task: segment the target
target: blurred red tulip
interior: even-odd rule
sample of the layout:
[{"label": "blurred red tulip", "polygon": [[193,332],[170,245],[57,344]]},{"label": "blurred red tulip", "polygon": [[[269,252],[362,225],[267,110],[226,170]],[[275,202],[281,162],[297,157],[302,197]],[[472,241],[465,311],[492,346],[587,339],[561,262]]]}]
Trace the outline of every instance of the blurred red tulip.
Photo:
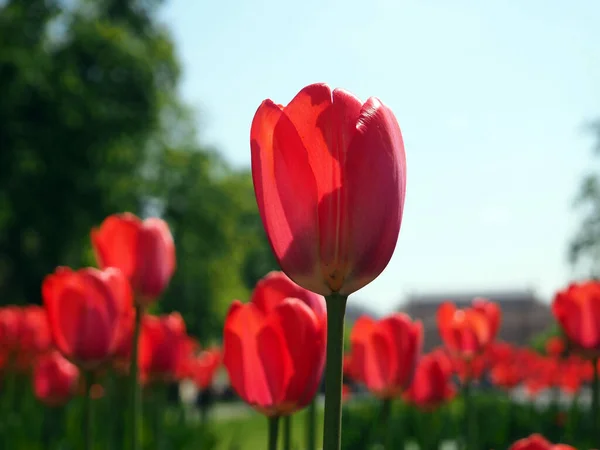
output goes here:
[{"label": "blurred red tulip", "polygon": [[452,373],[452,366],[449,359],[442,350],[437,349],[423,356],[418,363],[412,383],[405,395],[405,399],[421,408],[429,410],[434,409],[455,396],[456,391],[451,381]]},{"label": "blurred red tulip", "polygon": [[590,281],[578,284],[572,284],[565,290],[557,293],[554,300],[552,307],[553,314],[563,330],[570,340],[580,349],[598,356],[600,349],[600,282],[594,281]]},{"label": "blurred red tulip", "polygon": [[48,317],[46,311],[43,307],[35,305],[28,305],[21,309],[19,329],[19,349],[16,363],[19,370],[29,370],[36,358],[46,353],[51,349],[53,344],[49,326]]},{"label": "blurred red tulip", "polygon": [[175,269],[175,248],[170,230],[166,222],[158,218],[150,218],[143,221],[134,215],[129,213],[111,215],[105,219],[99,228],[92,230],[91,236],[98,263],[101,268],[112,267],[119,268],[130,281],[136,295],[136,302],[142,305],[146,305],[154,301],[164,290],[168,284]]},{"label": "blurred red tulip", "polygon": [[196,342],[188,336],[183,319],[179,313],[175,312],[167,315],[157,316],[147,315],[143,317],[140,339],[139,361],[141,373],[145,380],[152,381],[171,381],[181,378],[184,374],[187,362],[196,346]]},{"label": "blurred red tulip", "polygon": [[345,402],[349,401],[350,400],[352,396],[352,392],[351,388],[347,384],[343,384],[342,389],[342,401]]},{"label": "blurred red tulip", "polygon": [[473,309],[482,313],[487,319],[490,331],[490,340],[493,341],[496,337],[498,333],[500,326],[502,313],[500,307],[495,303],[483,298],[475,298],[472,303]]},{"label": "blurred red tulip", "polygon": [[406,314],[396,313],[377,321],[365,316],[359,318],[352,329],[350,337],[352,357],[351,361],[352,367],[351,372],[375,395],[381,398],[393,398],[408,388],[412,380],[422,347],[423,329],[420,321],[413,322]]},{"label": "blurred red tulip", "polygon": [[545,348],[547,354],[554,357],[558,357],[562,356],[566,349],[565,341],[559,336],[555,336],[550,338],[546,341]]},{"label": "blurred red tulip", "polygon": [[13,358],[17,357],[20,347],[19,337],[22,311],[22,309],[16,306],[9,305],[9,306],[0,307],[0,360],[3,364],[12,363]]},{"label": "blurred red tulip", "polygon": [[36,361],[33,372],[33,382],[34,392],[37,399],[49,406],[57,406],[65,404],[75,393],[78,386],[79,372],[77,367],[61,356],[59,352],[55,351],[42,356]]},{"label": "blurred red tulip", "polygon": [[326,323],[326,305],[324,297],[307,290],[299,286],[289,278],[284,272],[276,271],[272,271],[258,281],[255,288],[252,293],[250,301],[256,305],[261,310],[266,313],[272,310],[287,298],[296,298],[307,304],[315,313],[319,319]]},{"label": "blurred red tulip", "polygon": [[499,363],[493,366],[490,372],[491,381],[498,387],[505,389],[513,389],[523,380],[523,369],[518,364],[509,362],[508,361]]},{"label": "blurred red tulip", "polygon": [[349,92],[339,89],[332,90],[325,84],[313,84],[303,88],[285,108],[265,99],[254,116],[251,130],[252,172],[259,211],[273,251],[283,271],[302,287],[323,295],[335,292],[347,295],[372,282],[387,265],[395,248],[400,228],[404,204],[406,181],[406,165],[403,141],[398,124],[391,110],[374,97],[363,103]]},{"label": "blurred red tulip", "polygon": [[560,444],[553,444],[546,440],[542,435],[538,434],[533,434],[527,438],[522,439],[512,444],[509,450],[576,450],[575,448],[568,445]]},{"label": "blurred red tulip", "polygon": [[208,349],[201,352],[195,357],[191,365],[191,378],[198,389],[203,390],[208,388],[212,383],[217,371],[221,365],[222,358],[220,349],[214,348],[212,349]]},{"label": "blurred red tulip", "polygon": [[65,357],[86,370],[95,369],[102,363],[112,358],[123,329],[123,322],[132,306],[132,294],[128,281],[118,269],[110,268],[102,271],[92,268],[87,268],[76,271],[60,266],[55,272],[44,279],[42,287],[42,294],[50,328],[56,347]]},{"label": "blurred red tulip", "polygon": [[474,380],[480,380],[489,365],[489,358],[486,353],[476,354],[476,355],[469,359],[462,358],[463,355],[451,354],[451,360],[454,372],[462,383]]},{"label": "blurred red tulip", "polygon": [[321,379],[323,370],[324,351],[322,325],[315,312],[299,299],[287,298],[269,311],[264,311],[253,302],[243,304],[238,301],[234,301],[227,315],[224,330],[224,364],[228,372],[231,384],[241,398],[257,410],[267,416],[288,415],[308,405],[315,395]]},{"label": "blurred red tulip", "polygon": [[478,310],[473,308],[457,309],[453,303],[449,302],[445,302],[438,308],[437,319],[438,327],[443,343],[451,353],[456,354],[469,359],[485,350],[488,345],[492,342],[493,335],[492,334],[494,324],[490,322],[485,314]]},{"label": "blurred red tulip", "polygon": [[343,365],[342,367],[343,371],[343,375],[348,377],[352,379],[353,380],[358,381],[358,377],[354,372],[354,364],[352,360],[352,354],[345,354],[343,358]]},{"label": "blurred red tulip", "polygon": [[321,295],[314,293],[303,288],[298,285],[287,276],[284,272],[278,271],[272,271],[258,281],[251,295],[250,301],[261,310],[264,314],[268,315],[280,304],[288,298],[295,298],[306,304],[315,314],[319,322],[319,336],[318,341],[323,347],[316,353],[322,357],[318,362],[317,373],[322,373],[325,365],[327,335],[327,316],[325,298]]}]

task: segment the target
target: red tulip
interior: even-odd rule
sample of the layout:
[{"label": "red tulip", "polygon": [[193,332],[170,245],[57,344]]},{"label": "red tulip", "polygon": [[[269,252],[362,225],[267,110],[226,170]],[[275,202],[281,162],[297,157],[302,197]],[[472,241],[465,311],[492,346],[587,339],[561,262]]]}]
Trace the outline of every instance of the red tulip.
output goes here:
[{"label": "red tulip", "polygon": [[42,307],[34,305],[29,305],[21,309],[19,332],[19,351],[17,355],[17,365],[20,370],[27,370],[31,367],[34,360],[50,350],[53,344],[46,310]]},{"label": "red tulip", "polygon": [[342,389],[342,400],[344,403],[349,401],[350,400],[352,396],[352,392],[351,388],[347,384],[343,384]]},{"label": "red tulip", "polygon": [[282,302],[287,298],[296,298],[302,301],[314,311],[318,318],[326,322],[326,305],[323,296],[316,294],[301,287],[295,283],[282,272],[276,271],[272,271],[258,281],[251,297],[251,301],[264,312],[269,312]]},{"label": "red tulip", "polygon": [[344,376],[346,376],[353,380],[358,381],[359,375],[354,373],[355,365],[353,361],[353,359],[352,354],[346,354],[343,358],[342,371]]},{"label": "red tulip", "polygon": [[150,380],[172,381],[178,379],[182,376],[187,361],[195,347],[195,342],[188,336],[184,322],[180,314],[175,312],[168,315],[160,316],[145,315],[143,319],[140,340],[140,369],[144,378]]},{"label": "red tulip", "polygon": [[405,314],[395,313],[379,321],[363,316],[356,321],[350,336],[352,356],[351,362],[353,366],[350,372],[356,376],[359,381],[363,382],[372,393],[381,398],[392,398],[404,391],[411,383],[420,354],[422,345],[423,329],[420,321],[414,322]]},{"label": "red tulip", "polygon": [[99,228],[92,230],[91,236],[98,263],[101,268],[116,267],[120,269],[130,281],[136,295],[136,301],[143,306],[152,302],[164,291],[170,280],[175,268],[175,249],[171,233],[166,222],[158,218],[150,218],[143,221],[134,215],[129,213],[111,215],[106,218]]},{"label": "red tulip", "polygon": [[201,352],[196,356],[191,366],[191,378],[198,389],[204,390],[208,388],[212,383],[216,373],[221,364],[221,353],[219,349],[209,349]]},{"label": "red tulip", "polygon": [[4,362],[11,362],[12,359],[17,356],[20,346],[19,338],[22,310],[20,307],[10,305],[8,306],[0,307],[0,353]]},{"label": "red tulip", "polygon": [[76,366],[71,363],[63,357],[58,352],[54,351],[41,357],[36,363],[34,367],[33,378],[34,391],[36,398],[49,406],[58,406],[66,403],[76,392],[78,385],[79,372]]},{"label": "red tulip", "polygon": [[434,350],[421,358],[417,366],[415,374],[411,385],[404,397],[412,403],[424,409],[433,409],[454,397],[456,393],[451,381],[452,373],[452,367],[450,361],[443,351],[439,350]]},{"label": "red tulip", "polygon": [[568,337],[577,347],[587,352],[592,352],[597,355],[600,350],[600,283],[596,281],[591,281],[579,284],[572,284],[565,290],[557,293],[552,306],[553,314]]},{"label": "red tulip", "polygon": [[490,344],[492,339],[491,327],[486,315],[479,311],[473,308],[457,309],[455,305],[449,302],[441,304],[438,310],[437,317],[439,331],[443,342],[450,352],[460,355],[465,358],[471,358],[480,353]]},{"label": "red tulip", "polygon": [[287,298],[269,311],[264,311],[253,302],[243,304],[238,301],[234,301],[227,315],[224,330],[224,364],[228,372],[231,384],[241,398],[257,410],[268,416],[288,415],[306,406],[313,399],[322,376],[324,355],[323,335],[321,322],[313,310],[300,300],[295,298]]},{"label": "red tulip", "polygon": [[562,444],[553,444],[546,440],[542,435],[538,434],[533,434],[527,438],[522,439],[512,444],[509,450],[577,450],[573,447],[568,445]]},{"label": "red tulip", "polygon": [[451,360],[454,372],[458,377],[462,383],[473,380],[479,380],[489,365],[489,356],[484,353],[476,355],[469,359],[465,359],[462,355],[451,353]]},{"label": "red tulip", "polygon": [[513,389],[523,380],[523,368],[516,363],[502,362],[493,367],[490,374],[492,382],[497,386],[506,389]]},{"label": "red tulip", "polygon": [[563,392],[570,394],[574,394],[579,391],[584,380],[583,374],[582,365],[587,363],[587,361],[582,361],[574,357],[568,358],[570,359],[560,361],[560,366],[557,375],[557,383]]},{"label": "red tulip", "polygon": [[373,96],[364,104],[349,92],[339,89],[332,90],[325,83],[305,86],[285,108],[266,99],[259,107],[253,120],[251,131],[252,168],[255,192],[260,214],[272,248],[283,271],[302,287],[325,296],[335,292],[347,295],[372,282],[387,265],[395,248],[401,224],[406,186],[406,164],[402,135],[392,111]]},{"label": "red tulip", "polygon": [[132,294],[128,281],[118,269],[110,268],[102,271],[91,268],[74,271],[68,268],[60,267],[54,273],[43,279],[42,294],[51,332],[56,346],[65,357],[85,369],[95,369],[102,363],[112,358],[123,328],[122,324],[132,306]]},{"label": "red tulip", "polygon": [[562,356],[566,348],[564,340],[560,336],[555,336],[550,338],[546,341],[545,348],[547,354],[554,357],[558,357]]},{"label": "red tulip", "polygon": [[497,304],[486,299],[482,298],[475,298],[472,303],[473,309],[482,313],[487,319],[490,331],[490,340],[494,340],[496,337],[500,327],[501,317],[501,310]]}]

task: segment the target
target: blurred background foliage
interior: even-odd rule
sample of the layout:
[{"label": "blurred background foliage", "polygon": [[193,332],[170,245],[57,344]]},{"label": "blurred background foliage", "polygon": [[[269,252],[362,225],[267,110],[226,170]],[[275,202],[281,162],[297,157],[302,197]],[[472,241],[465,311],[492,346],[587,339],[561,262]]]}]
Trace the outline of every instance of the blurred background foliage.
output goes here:
[{"label": "blurred background foliage", "polygon": [[0,300],[2,304],[40,303],[40,281],[58,265],[77,267],[94,264],[89,242],[89,231],[111,213],[129,211],[139,215],[160,214],[170,223],[177,243],[177,272],[159,306],[162,311],[180,310],[192,334],[204,339],[219,337],[222,318],[232,298],[245,299],[258,278],[276,267],[258,217],[249,170],[233,170],[214,149],[204,147],[196,134],[194,113],[178,96],[180,69],[169,32],[156,19],[161,0],[103,0],[85,1],[35,0],[0,0],[0,85],[3,93],[0,108]]},{"label": "blurred background foliage", "polygon": [[[579,186],[574,205],[581,216],[581,221],[576,233],[570,244],[569,253],[571,262],[585,271],[585,275],[595,278],[600,277],[600,175],[597,168],[590,168],[589,172],[585,175]],[[600,157],[600,119],[589,124],[589,129],[595,137],[594,155]]]}]

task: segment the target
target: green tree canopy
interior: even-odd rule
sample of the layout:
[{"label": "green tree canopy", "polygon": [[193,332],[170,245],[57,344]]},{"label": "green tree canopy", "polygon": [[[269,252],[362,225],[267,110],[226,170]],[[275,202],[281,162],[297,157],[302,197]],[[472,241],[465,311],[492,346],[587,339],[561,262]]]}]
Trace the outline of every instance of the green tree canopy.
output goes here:
[{"label": "green tree canopy", "polygon": [[[570,245],[569,252],[569,258],[572,264],[576,264],[582,267],[588,272],[591,277],[596,277],[600,276],[600,175],[596,169],[587,174],[582,181],[576,198],[575,205],[582,215],[581,223]],[[600,120],[592,124],[590,128],[594,134],[596,139],[595,150],[595,155],[600,155]]]},{"label": "green tree canopy", "polygon": [[203,337],[219,334],[220,322],[232,297],[246,297],[255,280],[275,265],[257,214],[249,171],[233,171],[216,152],[201,147],[196,135],[194,117],[176,95],[180,71],[169,32],[155,19],[160,0],[105,0],[66,2],[42,0],[10,0],[0,3],[0,84],[4,90],[0,109],[0,298],[2,303],[40,302],[41,279],[59,265],[75,267],[94,263],[89,243],[89,231],[109,214],[128,210],[142,215],[158,210],[173,228],[178,254],[178,271],[158,307],[162,310],[180,310],[186,319],[191,331]]}]

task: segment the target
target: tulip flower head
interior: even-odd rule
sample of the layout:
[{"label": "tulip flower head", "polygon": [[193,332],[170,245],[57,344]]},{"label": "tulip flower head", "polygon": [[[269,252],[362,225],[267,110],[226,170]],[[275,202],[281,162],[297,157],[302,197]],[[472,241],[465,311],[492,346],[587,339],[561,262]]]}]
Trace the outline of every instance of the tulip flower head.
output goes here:
[{"label": "tulip flower head", "polygon": [[325,355],[324,335],[321,321],[312,309],[304,302],[296,298],[286,298],[270,310],[263,310],[253,302],[244,304],[238,301],[234,301],[226,317],[224,332],[224,362],[232,386],[243,400],[258,411],[268,416],[277,416],[288,415],[308,405],[312,400],[317,390],[323,372]]},{"label": "tulip flower head", "polygon": [[115,267],[121,270],[129,280],[136,295],[136,302],[144,306],[153,302],[164,290],[168,284],[175,269],[175,248],[172,236],[168,226],[164,220],[157,218],[142,220],[130,213],[112,215],[105,219],[99,228],[92,230],[91,237],[98,263],[101,268]]},{"label": "tulip flower head", "polygon": [[449,302],[445,302],[439,307],[437,315],[438,328],[442,339],[446,347],[450,352],[461,356],[467,359],[471,359],[476,355],[480,353],[491,343],[493,336],[493,325],[485,314],[479,310],[474,308],[457,309],[453,303]]},{"label": "tulip flower head", "polygon": [[577,450],[573,447],[568,445],[560,444],[553,444],[546,440],[542,435],[538,434],[533,434],[526,438],[520,440],[512,444],[509,448],[509,450]]},{"label": "tulip flower head", "polygon": [[502,313],[500,308],[497,303],[488,300],[484,298],[474,298],[472,305],[473,309],[483,314],[486,318],[488,323],[490,335],[490,340],[493,341],[496,337],[498,333],[500,326]]},{"label": "tulip flower head", "polygon": [[335,293],[349,295],[374,280],[388,264],[396,245],[403,213],[406,183],[406,163],[403,142],[399,126],[391,110],[380,101],[373,97],[363,103],[351,93],[341,89],[332,90],[325,84],[312,84],[301,90],[286,107],[265,99],[255,114],[251,129],[252,172],[256,197],[261,218],[274,253],[283,271],[299,285],[311,291],[325,296]]},{"label": "tulip flower head", "polygon": [[354,325],[350,337],[352,352],[350,373],[355,375],[357,379],[365,384],[370,391],[380,398],[392,398],[397,396],[410,386],[421,351],[423,332],[421,321],[413,322],[406,314],[396,313],[377,321],[365,316],[359,318]]},{"label": "tulip flower head", "polygon": [[79,373],[77,367],[64,358],[59,352],[55,351],[42,356],[35,364],[33,374],[33,382],[34,392],[37,399],[49,406],[57,406],[65,404],[75,393],[78,387]]},{"label": "tulip flower head", "polygon": [[20,349],[20,341],[19,337],[21,328],[22,314],[22,308],[11,305],[0,307],[0,358],[3,362],[12,363],[14,358],[18,356]]},{"label": "tulip flower head", "polygon": [[548,339],[545,344],[545,350],[547,355],[555,357],[561,357],[565,353],[566,347],[564,339],[558,336],[553,336]]},{"label": "tulip flower head", "polygon": [[132,293],[128,281],[118,269],[112,268],[102,270],[87,268],[76,271],[60,266],[55,272],[44,279],[42,287],[42,295],[52,336],[57,349],[68,359],[86,370],[92,370],[112,358],[123,331],[123,323],[132,307]]},{"label": "tulip flower head", "polygon": [[211,386],[217,371],[221,367],[222,358],[221,351],[217,348],[213,348],[202,351],[194,358],[190,367],[190,377],[198,389],[203,390]]},{"label": "tulip flower head", "polygon": [[552,306],[552,312],[566,335],[574,346],[581,352],[593,357],[600,356],[600,281],[589,281],[578,284],[572,284],[566,289],[557,293]]},{"label": "tulip flower head", "polygon": [[432,410],[438,407],[443,403],[448,401],[456,395],[456,391],[452,383],[452,365],[447,355],[442,350],[438,349],[423,356],[418,363],[414,377],[411,384],[404,397],[408,401],[425,410]]},{"label": "tulip flower head", "polygon": [[139,364],[144,381],[173,381],[182,377],[185,372],[188,360],[193,353],[197,344],[187,333],[185,323],[179,313],[171,313],[171,314],[159,316],[145,315],[142,320],[142,326],[140,340]]}]

